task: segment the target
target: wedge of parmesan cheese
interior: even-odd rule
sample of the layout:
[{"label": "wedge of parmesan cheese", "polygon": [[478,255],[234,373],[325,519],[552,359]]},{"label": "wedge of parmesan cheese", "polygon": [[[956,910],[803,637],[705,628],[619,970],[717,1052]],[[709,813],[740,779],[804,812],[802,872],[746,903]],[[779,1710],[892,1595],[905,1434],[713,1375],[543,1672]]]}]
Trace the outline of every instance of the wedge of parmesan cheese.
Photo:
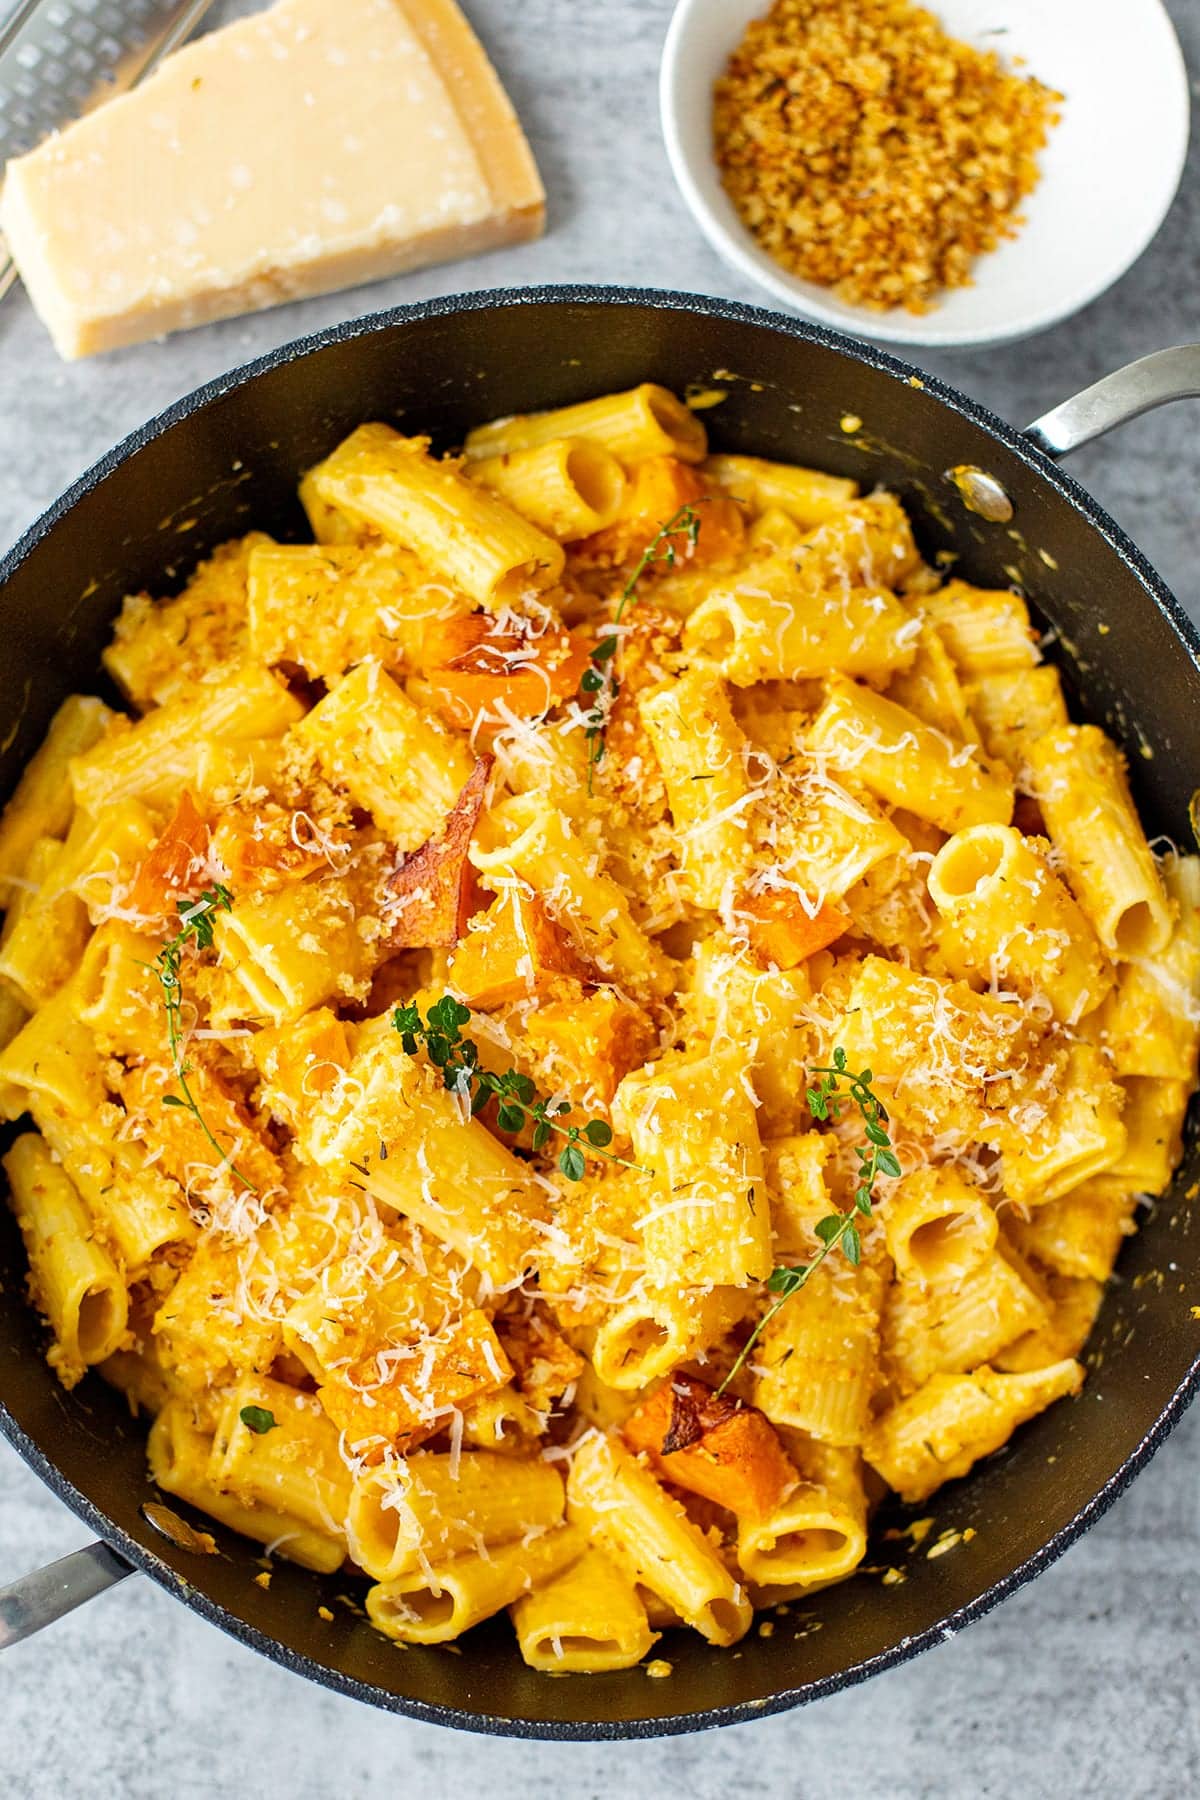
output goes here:
[{"label": "wedge of parmesan cheese", "polygon": [[538,235],[544,221],[544,195],[531,152],[498,77],[454,0],[282,0],[268,11],[240,20],[175,53],[136,91],[114,100],[8,165],[0,206],[0,223],[29,294],[62,356],[71,359],[243,312],[356,284]]}]

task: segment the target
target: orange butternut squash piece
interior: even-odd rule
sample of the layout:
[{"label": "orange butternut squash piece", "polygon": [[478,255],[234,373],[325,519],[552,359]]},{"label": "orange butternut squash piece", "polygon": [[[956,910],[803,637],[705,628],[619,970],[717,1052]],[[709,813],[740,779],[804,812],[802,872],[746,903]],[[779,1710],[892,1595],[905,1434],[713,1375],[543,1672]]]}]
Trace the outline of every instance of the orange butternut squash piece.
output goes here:
[{"label": "orange butternut squash piece", "polygon": [[[590,646],[565,630],[549,629],[541,633],[496,630],[494,621],[480,614],[441,623],[427,655],[425,678],[428,696],[446,722],[464,731],[473,729],[481,713],[493,712],[498,703],[520,719],[537,718],[576,693],[590,658]],[[494,712],[497,725],[502,722],[498,712]]]},{"label": "orange butternut squash piece", "polygon": [[361,1359],[318,1388],[318,1396],[328,1417],[344,1432],[350,1449],[370,1461],[378,1460],[389,1446],[404,1454],[449,1427],[446,1409],[507,1385],[514,1370],[485,1313],[473,1309],[432,1337],[414,1342],[403,1356],[389,1359],[389,1368],[381,1371],[378,1353]]},{"label": "orange butternut squash piece", "polygon": [[[141,1062],[129,1067],[120,1081],[120,1094],[128,1113],[135,1116],[133,1135],[159,1153],[156,1168],[174,1178],[188,1192],[220,1166],[221,1159],[197,1118],[184,1106],[175,1103],[180,1093],[177,1077],[168,1066]],[[206,1125],[246,1181],[261,1194],[280,1186],[284,1178],[280,1162],[259,1135],[244,1106],[219,1075],[198,1059],[193,1047],[187,1054],[187,1083]]]},{"label": "orange butternut squash piece", "polygon": [[761,1412],[730,1397],[720,1396],[696,1378],[677,1373],[634,1410],[620,1429],[632,1449],[645,1453],[659,1477],[745,1519],[768,1516],[798,1483],[798,1476],[772,1426]]},{"label": "orange butternut squash piece", "polygon": [[766,889],[756,893],[743,893],[736,903],[735,914],[747,938],[754,961],[763,969],[774,966],[782,970],[790,970],[834,942],[848,930],[852,922],[849,914],[829,902],[824,902],[814,916],[806,910],[799,895],[791,890]]},{"label": "orange butternut squash piece", "polygon": [[249,1040],[249,1051],[263,1081],[262,1102],[285,1123],[293,1127],[305,1110],[327,1092],[351,1061],[351,1048],[346,1025],[328,1008],[322,1007],[305,1014],[293,1024],[256,1031]]},{"label": "orange butternut squash piece", "polygon": [[655,1050],[659,1036],[644,1010],[612,988],[605,987],[585,996],[549,1001],[526,1019],[526,1041],[531,1052],[545,1066],[543,1084],[577,1098],[589,1093],[607,1105],[624,1075],[641,1066]]},{"label": "orange butternut squash piece", "polygon": [[158,919],[174,914],[181,902],[192,897],[203,884],[200,878],[209,847],[209,826],[187,790],[183,789],[174,813],[162,833],[141,864],[129,893],[127,904],[145,918]]},{"label": "orange butternut squash piece", "polygon": [[477,877],[469,856],[471,843],[480,816],[494,759],[489,756],[478,759],[440,833],[402,859],[387,881],[389,899],[384,912],[391,949],[453,947],[465,933],[470,916],[480,908]]},{"label": "orange butternut squash piece", "polygon": [[[581,542],[577,549],[585,561],[619,566],[638,561],[662,527],[684,507],[693,504],[700,524],[694,547],[689,544],[687,529],[682,529],[669,540],[678,560],[709,563],[727,560],[740,552],[745,536],[744,516],[736,501],[709,485],[699,471],[671,456],[654,457],[638,464],[619,517],[614,523]],[[666,561],[659,551],[660,567]]]},{"label": "orange butternut squash piece", "polygon": [[288,882],[297,881],[321,869],[336,865],[340,843],[324,836],[305,812],[290,812],[272,804],[250,811],[227,810],[213,831],[213,858],[225,869],[227,881],[236,893],[277,888]]},{"label": "orange butternut squash piece", "polygon": [[526,886],[515,883],[501,892],[481,919],[474,920],[452,959],[449,972],[452,988],[470,1008],[486,1011],[537,996],[555,997],[571,991],[569,983],[597,979],[596,971],[581,957],[567,931],[553,919],[539,896]]}]

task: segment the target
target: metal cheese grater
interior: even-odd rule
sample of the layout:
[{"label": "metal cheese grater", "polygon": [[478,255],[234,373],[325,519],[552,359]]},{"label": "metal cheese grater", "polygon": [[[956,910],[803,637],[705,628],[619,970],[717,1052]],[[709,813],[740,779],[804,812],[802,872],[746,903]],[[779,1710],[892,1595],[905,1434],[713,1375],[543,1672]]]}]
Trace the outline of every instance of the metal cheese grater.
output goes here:
[{"label": "metal cheese grater", "polygon": [[[0,169],[11,158],[33,148],[42,139],[112,97],[135,86],[195,30],[213,0],[16,0],[15,10],[0,25]],[[0,237],[0,299],[9,291],[17,273]]]}]

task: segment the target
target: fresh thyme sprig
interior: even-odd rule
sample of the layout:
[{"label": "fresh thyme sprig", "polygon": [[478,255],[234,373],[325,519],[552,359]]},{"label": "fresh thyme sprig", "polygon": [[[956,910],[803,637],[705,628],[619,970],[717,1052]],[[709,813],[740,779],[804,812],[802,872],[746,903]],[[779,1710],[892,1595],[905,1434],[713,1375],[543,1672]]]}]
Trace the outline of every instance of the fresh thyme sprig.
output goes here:
[{"label": "fresh thyme sprig", "polygon": [[181,972],[185,950],[191,943],[198,951],[211,948],[214,936],[214,914],[232,909],[232,895],[226,887],[219,883],[202,891],[198,899],[178,910],[179,930],[159,951],[154,966],[162,990],[172,1068],[180,1090],[178,1095],[164,1094],[163,1105],[188,1110],[221,1160],[218,1167],[227,1166],[247,1191],[253,1194],[258,1191],[232,1160],[231,1154],[223,1148],[208,1123],[188,1083],[190,1068],[183,1056],[182,1002],[183,992]]},{"label": "fresh thyme sprig", "polygon": [[494,1097],[498,1101],[497,1122],[502,1132],[518,1133],[528,1121],[533,1125],[532,1148],[541,1150],[555,1133],[567,1140],[557,1159],[558,1169],[571,1181],[583,1179],[589,1154],[629,1168],[642,1168],[608,1149],[614,1134],[606,1121],[595,1117],[582,1125],[564,1123],[564,1116],[573,1110],[570,1101],[539,1098],[533,1080],[512,1067],[499,1075],[480,1065],[478,1046],[460,1030],[471,1020],[470,1008],[448,994],[428,1007],[424,1021],[415,1001],[394,1008],[392,1026],[400,1033],[405,1053],[411,1056],[421,1044],[432,1064],[441,1069],[445,1088],[469,1101],[472,1118]]},{"label": "fresh thyme sprig", "polygon": [[[609,714],[619,691],[619,685],[612,665],[618,646],[618,638],[612,632],[600,640],[591,652],[591,660],[580,681],[580,696],[591,703],[586,719],[585,739],[588,749],[588,793],[593,791],[594,772],[605,752],[605,730]],[[685,503],[653,535],[622,591],[613,619],[614,628],[620,624],[625,610],[647,569],[657,563],[674,566],[679,552],[673,539],[681,533],[686,534],[688,549],[695,549],[701,521],[693,503]]]},{"label": "fresh thyme sprig", "polygon": [[872,1071],[867,1068],[856,1074],[848,1069],[846,1053],[840,1046],[833,1049],[831,1066],[814,1066],[808,1073],[818,1078],[805,1097],[815,1120],[839,1120],[843,1101],[848,1097],[861,1113],[868,1146],[854,1146],[859,1165],[853,1205],[847,1213],[832,1213],[816,1221],[814,1229],[822,1245],[810,1263],[775,1267],[766,1282],[767,1292],[776,1297],[759,1320],[715,1394],[721,1395],[744,1365],[762,1332],[791,1297],[801,1290],[826,1258],[839,1247],[850,1263],[857,1266],[862,1256],[858,1217],[872,1217],[875,1182],[880,1175],[899,1177],[902,1171],[886,1129],[887,1113],[871,1087]]}]

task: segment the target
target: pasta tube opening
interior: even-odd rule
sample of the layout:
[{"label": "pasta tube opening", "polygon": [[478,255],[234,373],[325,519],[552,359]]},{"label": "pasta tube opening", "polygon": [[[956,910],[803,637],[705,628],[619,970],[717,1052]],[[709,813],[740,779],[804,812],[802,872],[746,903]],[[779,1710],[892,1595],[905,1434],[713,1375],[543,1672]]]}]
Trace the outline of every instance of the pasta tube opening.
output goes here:
[{"label": "pasta tube opening", "polygon": [[469,461],[509,454],[564,437],[584,437],[599,444],[625,464],[635,464],[655,456],[672,455],[685,462],[701,462],[707,451],[707,436],[703,426],[690,409],[666,388],[645,382],[631,390],[541,412],[502,418],[473,429],[466,437],[464,448]]},{"label": "pasta tube opening", "polygon": [[619,460],[600,444],[582,437],[564,437],[485,459],[470,465],[471,479],[497,493],[524,518],[563,544],[588,537],[614,523],[626,498],[627,481]]},{"label": "pasta tube opening", "polygon": [[1115,950],[1117,955],[1126,959],[1153,954],[1161,947],[1161,929],[1159,916],[1147,901],[1138,901],[1129,905],[1119,914],[1114,926]]},{"label": "pasta tube opening", "polygon": [[367,1613],[380,1630],[399,1641],[420,1644],[444,1643],[527,1595],[577,1560],[585,1547],[579,1531],[560,1525],[526,1544],[518,1543],[495,1548],[484,1555],[465,1555],[371,1588],[367,1596]]},{"label": "pasta tube opening", "polygon": [[746,1602],[720,1598],[714,1598],[703,1605],[689,1622],[709,1642],[719,1646],[729,1646],[736,1642],[746,1633]]},{"label": "pasta tube opening", "polygon": [[941,950],[949,968],[960,977],[997,981],[1027,997],[1041,997],[1059,1018],[1072,1024],[1099,1005],[1112,986],[1113,974],[1089,920],[1047,860],[1047,845],[1003,824],[984,822],[951,836],[934,857],[928,876],[928,890],[942,918]]},{"label": "pasta tube opening", "polygon": [[931,867],[928,880],[930,893],[939,908],[976,894],[1003,873],[1006,859],[1010,860],[1010,835],[1003,829],[982,824],[967,832],[959,833],[944,846]]},{"label": "pasta tube opening", "polygon": [[589,1546],[575,1564],[514,1603],[511,1615],[524,1661],[532,1668],[558,1673],[603,1671],[631,1667],[643,1657],[656,1639],[632,1577],[601,1551]]},{"label": "pasta tube opening", "polygon": [[665,439],[669,439],[674,453],[687,462],[703,455],[707,446],[706,434],[694,414],[667,389],[647,383],[640,391],[644,406]]},{"label": "pasta tube opening", "polygon": [[1034,788],[1051,839],[1061,854],[1067,877],[1104,946],[1119,959],[1159,954],[1170,940],[1174,914],[1130,792],[1125,762],[1116,747],[1098,727],[1070,725],[1031,744],[1028,752]]},{"label": "pasta tube opening", "polygon": [[623,1647],[617,1638],[577,1634],[558,1636],[544,1632],[531,1641],[531,1648],[534,1653],[544,1658],[548,1667],[562,1662],[569,1657],[585,1657],[601,1659],[623,1654]]},{"label": "pasta tube opening", "polygon": [[659,1376],[668,1373],[686,1349],[686,1345],[660,1320],[636,1303],[624,1308],[600,1326],[593,1351],[593,1361],[600,1379],[610,1386],[622,1389],[640,1389]]},{"label": "pasta tube opening", "polygon": [[724,667],[733,654],[737,643],[737,631],[734,618],[717,603],[698,610],[690,629],[695,649],[716,663]]},{"label": "pasta tube opening", "polygon": [[743,1525],[738,1542],[738,1561],[749,1579],[764,1587],[820,1584],[849,1574],[866,1552],[865,1512],[860,1500],[840,1500],[827,1490],[805,1484],[772,1516],[757,1525]]},{"label": "pasta tube opening", "polygon": [[786,1533],[777,1541],[775,1548],[779,1555],[797,1554],[807,1559],[822,1558],[836,1555],[844,1549],[848,1535],[843,1531],[825,1528],[813,1527]]},{"label": "pasta tube opening", "polygon": [[571,444],[566,455],[566,473],[583,503],[598,518],[608,521],[615,515],[623,496],[625,485],[621,469],[615,459],[596,446],[581,440]]},{"label": "pasta tube opening", "polygon": [[402,1625],[412,1642],[434,1642],[457,1635],[457,1629],[446,1629],[453,1626],[458,1608],[454,1595],[448,1589],[425,1585],[394,1596],[379,1596],[376,1602],[376,1622],[386,1629],[388,1624]]},{"label": "pasta tube opening", "polygon": [[127,1328],[128,1306],[124,1274],[96,1236],[89,1210],[69,1176],[37,1132],[20,1135],[2,1161],[11,1188],[11,1203],[29,1255],[33,1293],[56,1338],[50,1359],[66,1385],[73,1385],[87,1367],[105,1359],[117,1349]]},{"label": "pasta tube opening", "polygon": [[116,1349],[125,1330],[128,1309],[123,1290],[108,1281],[93,1285],[79,1300],[76,1327],[79,1354],[84,1363],[91,1365],[103,1360]]},{"label": "pasta tube opening", "polygon": [[902,1182],[889,1202],[885,1220],[885,1237],[899,1278],[914,1278],[923,1285],[961,1280],[990,1254],[997,1244],[998,1224],[996,1212],[977,1188],[946,1169],[917,1171]]},{"label": "pasta tube opening", "polygon": [[379,1581],[393,1579],[408,1567],[419,1546],[420,1536],[410,1508],[405,1504],[407,1482],[388,1470],[381,1468],[370,1470],[353,1484],[347,1516],[347,1532],[356,1562]]},{"label": "pasta tube opening", "polygon": [[[977,1218],[967,1213],[949,1211],[918,1226],[908,1240],[908,1258],[914,1270],[927,1281],[938,1281],[956,1278],[990,1249]],[[970,1240],[969,1248],[964,1239]]]}]

